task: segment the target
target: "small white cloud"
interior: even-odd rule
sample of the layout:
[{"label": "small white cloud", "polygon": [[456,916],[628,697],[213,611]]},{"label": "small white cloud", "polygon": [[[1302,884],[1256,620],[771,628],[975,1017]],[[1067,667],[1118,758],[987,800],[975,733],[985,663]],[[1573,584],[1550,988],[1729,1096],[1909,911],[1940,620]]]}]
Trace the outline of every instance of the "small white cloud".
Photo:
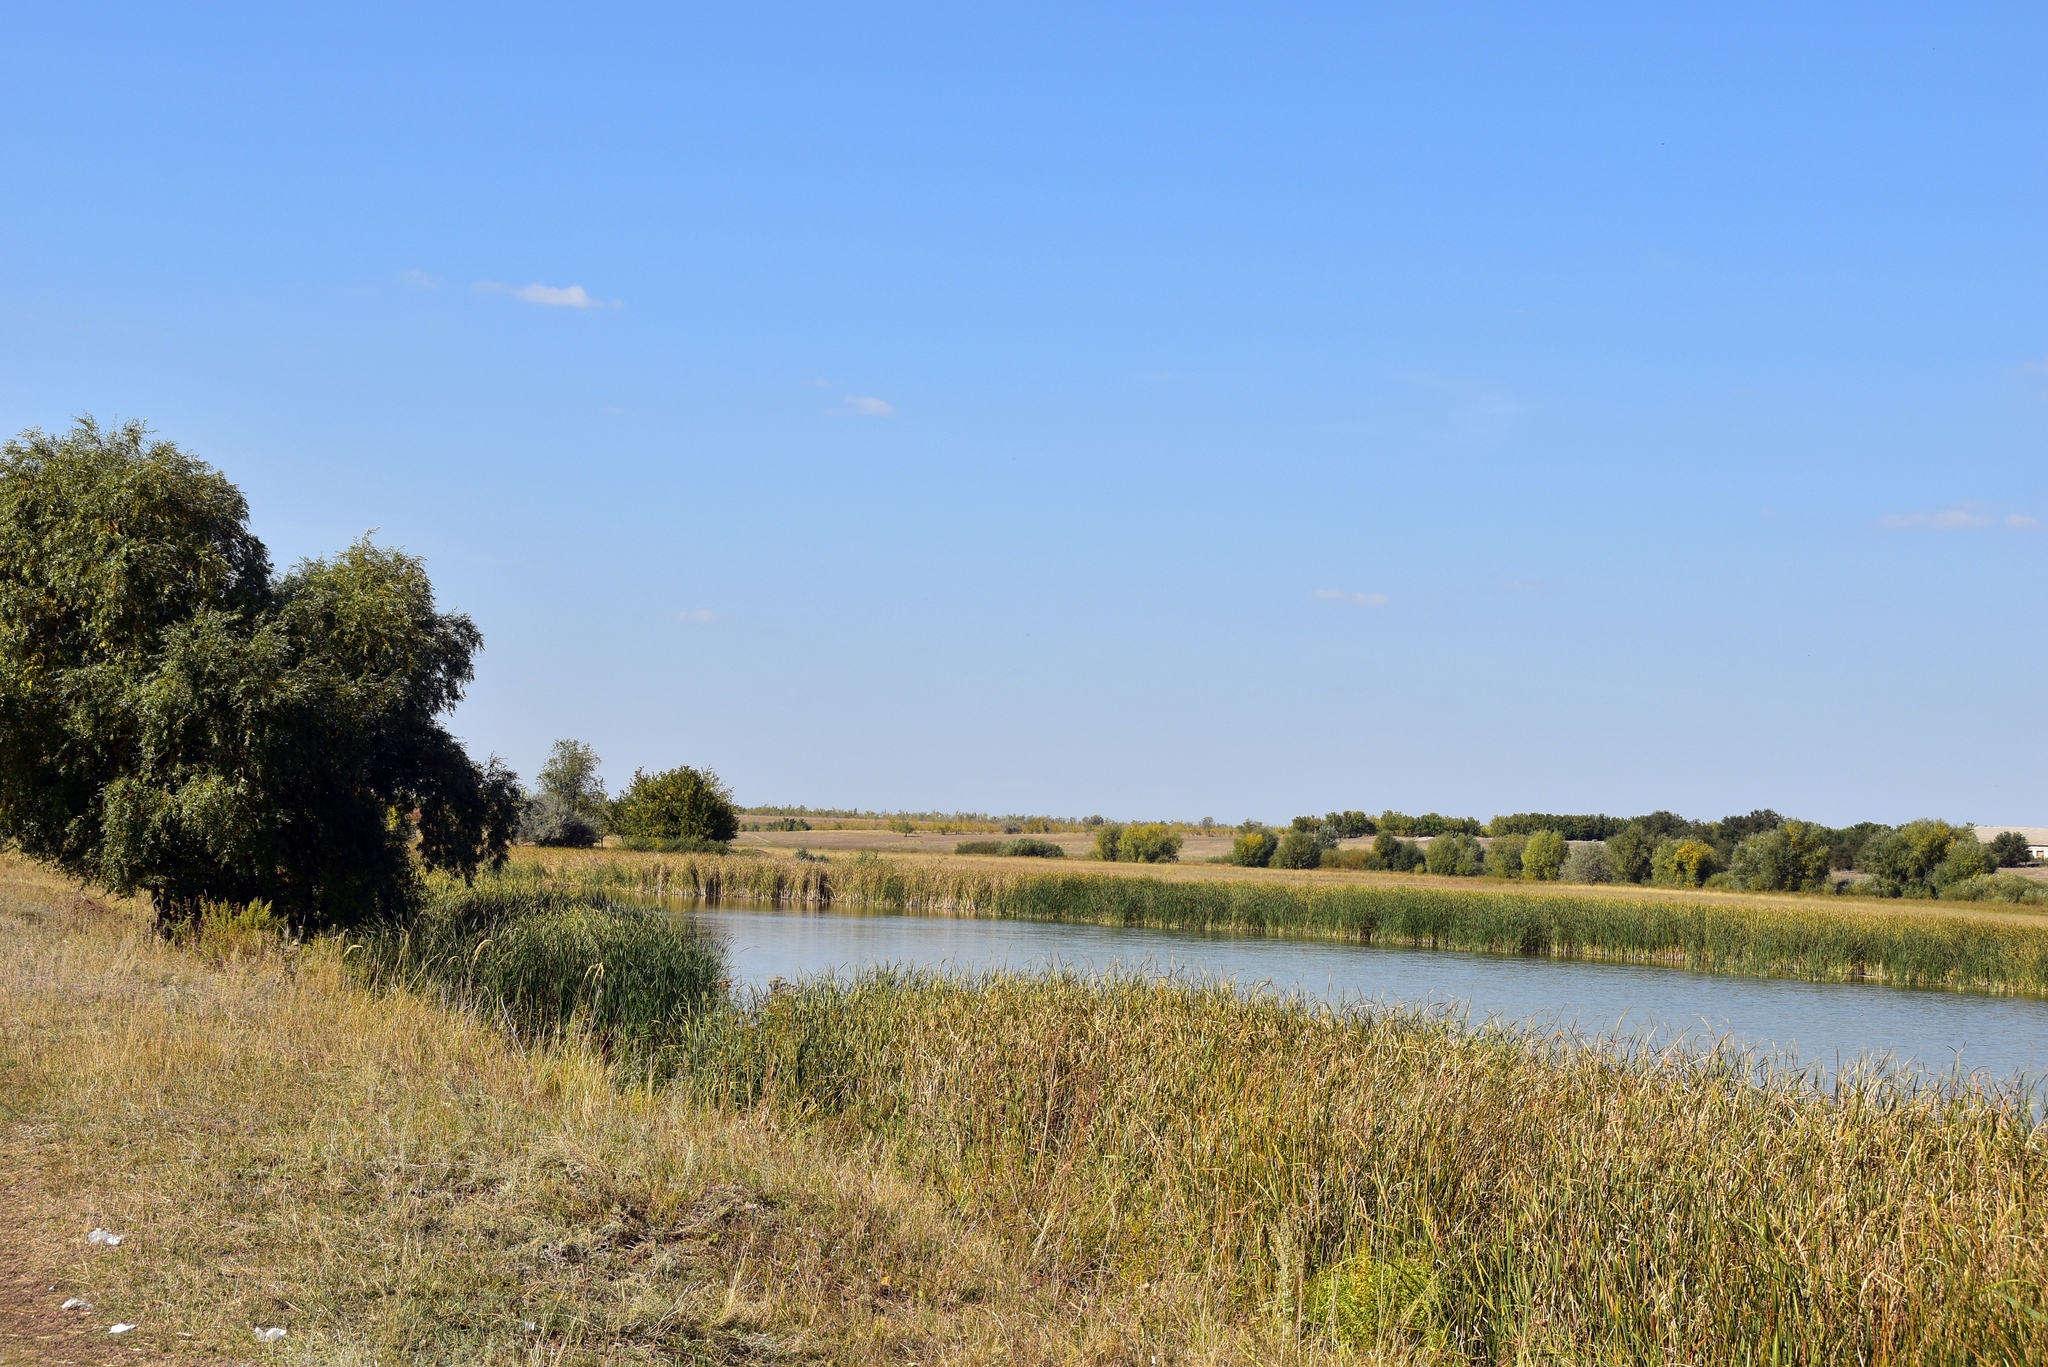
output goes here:
[{"label": "small white cloud", "polygon": [[612,301],[610,305],[589,295],[583,286],[554,287],[540,282],[515,287],[496,282],[484,281],[478,283],[477,289],[484,292],[501,293],[540,306],[582,309],[618,306],[618,301]]},{"label": "small white cloud", "polygon": [[2021,514],[2011,514],[2006,519],[2006,526],[2012,530],[2030,531],[2037,530],[2041,524],[2033,517]]},{"label": "small white cloud", "polygon": [[882,399],[870,396],[846,395],[843,399],[842,406],[834,411],[850,415],[868,417],[892,417],[895,411],[892,405]]},{"label": "small white cloud", "polygon": [[1319,600],[1342,603],[1355,606],[1368,607],[1375,607],[1387,605],[1393,601],[1387,595],[1376,593],[1360,593],[1329,589],[1315,590],[1313,597]]},{"label": "small white cloud", "polygon": [[2037,529],[2039,524],[2032,516],[2015,513],[1996,518],[1979,504],[1961,503],[1939,512],[1922,512],[1888,515],[1879,519],[1878,526],[1887,529],[1920,529],[1940,531],[1966,531],[2002,526],[2010,530],[2029,531]]},{"label": "small white cloud", "polygon": [[430,275],[422,271],[409,269],[398,273],[397,277],[400,283],[410,288],[422,290],[431,290],[438,287],[438,282]]},{"label": "small white cloud", "polygon": [[718,620],[718,614],[708,609],[699,609],[678,614],[679,620],[690,622],[706,623]]}]

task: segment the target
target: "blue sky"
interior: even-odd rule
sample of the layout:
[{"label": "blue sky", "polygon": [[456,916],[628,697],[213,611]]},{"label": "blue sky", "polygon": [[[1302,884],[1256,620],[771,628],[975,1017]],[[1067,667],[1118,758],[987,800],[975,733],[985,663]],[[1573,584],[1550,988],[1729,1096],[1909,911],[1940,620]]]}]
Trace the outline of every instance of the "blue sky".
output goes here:
[{"label": "blue sky", "polygon": [[426,557],[445,604],[471,613],[488,642],[455,729],[530,775],[558,735],[596,744],[614,786],[639,765],[710,764],[748,801],[1265,819],[1332,808],[1726,813],[1763,805],[1820,818],[2048,823],[2048,107],[2048,10],[2040,6],[960,6],[0,6],[0,427],[139,416],[234,477],[281,566],[366,532]]}]

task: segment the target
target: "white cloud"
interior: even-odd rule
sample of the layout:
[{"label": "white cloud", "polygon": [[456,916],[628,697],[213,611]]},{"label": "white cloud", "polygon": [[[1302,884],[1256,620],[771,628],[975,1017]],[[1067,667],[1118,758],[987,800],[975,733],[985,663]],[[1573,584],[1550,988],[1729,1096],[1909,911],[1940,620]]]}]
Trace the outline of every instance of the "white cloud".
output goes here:
[{"label": "white cloud", "polygon": [[843,399],[843,406],[836,411],[846,414],[867,417],[889,417],[894,415],[895,411],[892,405],[882,399],[870,396],[846,395]]},{"label": "white cloud", "polygon": [[2009,514],[2001,518],[1993,516],[1979,504],[1961,503],[1939,512],[1921,512],[1888,515],[1879,519],[1878,526],[1887,529],[1920,529],[1940,531],[1975,530],[1999,526],[2012,530],[2035,530],[2039,525],[2035,518],[2022,514]]},{"label": "white cloud", "polygon": [[582,286],[555,287],[539,282],[515,287],[496,282],[484,281],[477,284],[479,291],[507,294],[523,301],[543,306],[582,309],[618,306],[618,301],[612,301],[608,306],[604,301],[592,298]]},{"label": "white cloud", "polygon": [[1349,605],[1365,607],[1375,607],[1387,605],[1393,601],[1387,595],[1376,593],[1360,593],[1329,589],[1318,589],[1312,596],[1319,600],[1344,603]]},{"label": "white cloud", "polygon": [[718,620],[718,614],[708,609],[699,609],[678,614],[679,620],[690,622],[706,623]]},{"label": "white cloud", "polygon": [[2028,531],[2037,530],[2041,524],[2033,517],[2021,514],[2012,514],[2007,517],[2005,521],[2008,528],[2015,530]]},{"label": "white cloud", "polygon": [[422,271],[409,269],[398,273],[399,282],[411,288],[423,290],[431,290],[437,288],[438,282],[430,275]]}]

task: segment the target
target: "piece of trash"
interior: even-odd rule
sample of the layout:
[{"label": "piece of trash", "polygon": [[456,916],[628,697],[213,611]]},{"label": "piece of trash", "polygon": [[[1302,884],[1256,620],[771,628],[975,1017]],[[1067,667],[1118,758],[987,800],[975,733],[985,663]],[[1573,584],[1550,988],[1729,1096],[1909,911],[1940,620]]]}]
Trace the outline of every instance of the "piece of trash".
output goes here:
[{"label": "piece of trash", "polygon": [[124,1236],[116,1235],[103,1228],[96,1228],[87,1235],[88,1243],[110,1247],[116,1247],[120,1245]]},{"label": "piece of trash", "polygon": [[269,1343],[274,1343],[286,1337],[288,1331],[283,1327],[257,1327],[254,1332],[257,1339],[262,1342]]},{"label": "piece of trash", "polygon": [[138,1327],[137,1325],[128,1323],[118,1323],[110,1327],[109,1331],[110,1335],[120,1335],[131,1331]]},{"label": "piece of trash", "polygon": [[537,1332],[537,1322],[532,1320],[524,1320],[522,1323],[522,1331],[530,1333]]},{"label": "piece of trash", "polygon": [[73,1297],[66,1300],[61,1304],[60,1309],[65,1310],[76,1310],[89,1311],[93,1308],[92,1304],[80,1298]]}]

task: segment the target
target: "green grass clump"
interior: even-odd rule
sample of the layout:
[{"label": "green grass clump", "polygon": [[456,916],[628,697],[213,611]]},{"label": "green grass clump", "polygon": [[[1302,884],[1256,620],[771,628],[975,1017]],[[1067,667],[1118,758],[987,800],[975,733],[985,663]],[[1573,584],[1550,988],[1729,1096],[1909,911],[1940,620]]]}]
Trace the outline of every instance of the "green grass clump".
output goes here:
[{"label": "green grass clump", "polygon": [[1276,1315],[1304,1335],[1464,1362],[1905,1363],[2048,1360],[2048,1162],[2021,1093],[1929,1089],[1871,1074],[1821,1090],[1808,1075],[1754,1077],[1750,1058],[1663,1059],[1409,1013],[1342,1012],[1189,984],[996,976],[969,982],[879,973],[848,982],[814,981],[708,1017],[675,1059],[677,1079],[715,1107],[763,1112],[855,1146],[872,1146],[1031,1256],[1037,1276],[1071,1287],[1198,1284],[1232,1315]]},{"label": "green grass clump", "polygon": [[726,973],[723,945],[685,918],[609,902],[599,897],[510,880],[489,879],[443,892],[409,923],[381,927],[364,937],[349,953],[350,963],[370,983],[424,990],[481,1011],[526,1039],[543,1038],[581,1029],[610,1044],[653,1044],[669,1038],[723,995]]}]

